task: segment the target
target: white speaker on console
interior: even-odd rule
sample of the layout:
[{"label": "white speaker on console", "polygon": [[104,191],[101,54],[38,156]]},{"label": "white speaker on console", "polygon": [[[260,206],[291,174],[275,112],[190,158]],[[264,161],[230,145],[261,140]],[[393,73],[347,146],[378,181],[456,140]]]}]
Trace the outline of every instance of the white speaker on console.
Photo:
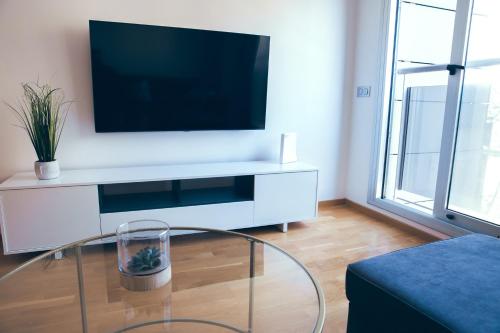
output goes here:
[{"label": "white speaker on console", "polygon": [[281,144],[280,161],[282,164],[296,162],[297,160],[297,137],[296,133],[283,133],[281,136]]}]

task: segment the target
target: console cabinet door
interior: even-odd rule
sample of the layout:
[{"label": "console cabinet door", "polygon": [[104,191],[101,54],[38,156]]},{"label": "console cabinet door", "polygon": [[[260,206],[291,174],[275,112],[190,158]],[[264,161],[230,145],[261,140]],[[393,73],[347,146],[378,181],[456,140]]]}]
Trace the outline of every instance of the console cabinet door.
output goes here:
[{"label": "console cabinet door", "polygon": [[317,171],[299,172],[276,174],[260,175],[255,176],[255,213],[254,217],[255,225],[275,224],[299,221],[314,218],[317,210]]},{"label": "console cabinet door", "polygon": [[4,251],[10,253],[49,249],[82,239],[101,234],[98,203],[97,186],[75,186],[69,187],[14,190],[0,191],[0,219],[2,223],[2,228]]}]

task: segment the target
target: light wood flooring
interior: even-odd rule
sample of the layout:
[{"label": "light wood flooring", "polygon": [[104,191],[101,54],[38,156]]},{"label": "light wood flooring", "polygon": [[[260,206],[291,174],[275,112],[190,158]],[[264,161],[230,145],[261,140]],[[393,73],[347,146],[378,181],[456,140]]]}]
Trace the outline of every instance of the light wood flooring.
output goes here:
[{"label": "light wood flooring", "polygon": [[[116,261],[114,248],[106,246],[84,248],[84,263],[89,322],[89,332],[109,332],[129,321],[162,317],[182,317],[194,312],[209,320],[228,319],[232,324],[244,326],[248,317],[248,281],[247,277],[248,248],[244,241],[197,234],[197,236],[184,236],[173,242],[174,284],[148,298],[141,294],[124,293],[116,276]],[[408,227],[374,218],[349,205],[321,205],[316,223],[295,223],[289,225],[288,233],[281,233],[274,226],[243,230],[245,232],[278,245],[298,258],[319,279],[326,298],[326,319],[324,332],[345,332],[348,307],[344,286],[346,266],[352,262],[392,251],[433,241],[433,237]],[[74,257],[70,254],[63,260],[42,262],[0,286],[0,332],[81,332]],[[256,248],[256,311],[254,315],[259,319],[253,332],[307,332],[314,318],[315,305],[311,296],[311,287],[303,277],[296,277],[297,269],[285,263],[276,252]],[[0,276],[34,255],[0,255]],[[228,332],[219,329],[211,330],[204,327],[171,324],[176,332]],[[167,327],[162,327],[139,332],[156,332]],[[280,323],[285,323],[282,330],[267,327],[278,327]],[[276,277],[286,282],[276,283]]]}]

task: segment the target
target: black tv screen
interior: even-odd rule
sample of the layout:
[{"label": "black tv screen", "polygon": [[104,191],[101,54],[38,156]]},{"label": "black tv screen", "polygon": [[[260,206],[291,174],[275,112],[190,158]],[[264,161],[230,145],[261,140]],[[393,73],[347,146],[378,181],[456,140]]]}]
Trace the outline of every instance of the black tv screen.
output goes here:
[{"label": "black tv screen", "polygon": [[94,116],[96,132],[171,131],[221,130],[241,130],[264,129],[265,125],[270,37],[246,34],[98,21],[89,21],[90,34]]}]

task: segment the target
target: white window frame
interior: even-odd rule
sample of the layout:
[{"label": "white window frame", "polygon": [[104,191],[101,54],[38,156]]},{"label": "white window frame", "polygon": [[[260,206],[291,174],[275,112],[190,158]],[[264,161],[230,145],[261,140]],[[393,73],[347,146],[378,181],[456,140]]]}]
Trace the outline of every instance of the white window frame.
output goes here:
[{"label": "white window frame", "polygon": [[[381,33],[379,43],[380,47],[378,63],[379,73],[379,93],[376,98],[376,120],[372,150],[370,180],[367,199],[368,204],[413,221],[443,233],[453,236],[460,235],[472,231],[495,235],[499,235],[499,227],[454,212],[451,220],[449,212],[446,208],[450,182],[452,162],[455,144],[455,129],[457,125],[463,76],[463,71],[458,71],[456,75],[450,75],[448,85],[448,96],[458,96],[458,98],[448,98],[445,113],[445,123],[443,131],[434,206],[434,214],[430,215],[423,212],[388,199],[381,198],[384,167],[386,155],[384,140],[387,140],[387,127],[391,95],[393,72],[394,45],[397,39],[395,34],[397,25],[397,0],[384,0],[381,16],[382,20],[380,29]],[[465,65],[466,44],[467,38],[459,37],[468,34],[470,22],[470,10],[474,0],[457,0],[457,6],[454,33],[454,40],[463,42],[454,42],[451,59],[451,64]],[[435,69],[440,70],[438,65]]]}]

